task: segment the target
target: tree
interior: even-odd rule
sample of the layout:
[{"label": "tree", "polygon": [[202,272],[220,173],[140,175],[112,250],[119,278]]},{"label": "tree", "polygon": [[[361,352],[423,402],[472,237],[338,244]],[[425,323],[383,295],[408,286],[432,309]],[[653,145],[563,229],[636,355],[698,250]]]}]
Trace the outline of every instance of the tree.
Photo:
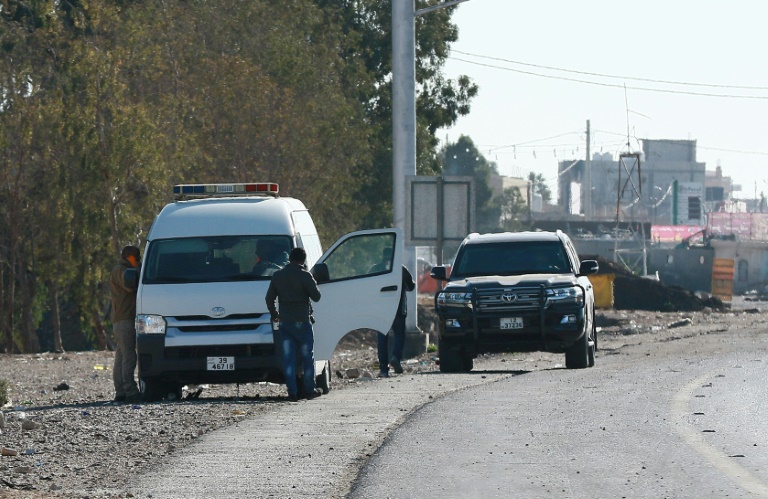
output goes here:
[{"label": "tree", "polygon": [[442,152],[443,164],[443,176],[470,176],[474,178],[476,217],[475,221],[477,230],[481,232],[493,232],[499,229],[501,217],[501,203],[494,199],[494,194],[490,185],[491,175],[499,175],[495,163],[487,161],[475,146],[471,138],[461,135],[456,143],[447,144]]},{"label": "tree", "polygon": [[524,220],[527,215],[528,207],[518,187],[510,187],[505,189],[499,201],[501,205],[500,209],[501,213],[501,229],[504,231],[518,231],[523,229],[524,225]]},{"label": "tree", "polygon": [[531,183],[531,192],[541,195],[542,199],[545,204],[550,202],[551,197],[551,192],[548,186],[546,185],[545,180],[542,174],[537,174],[534,172],[529,172],[529,176],[528,178]]},{"label": "tree", "polygon": [[[107,345],[104,304],[108,302],[107,276],[121,246],[130,243],[141,245],[157,211],[170,200],[172,183],[270,180],[281,184],[281,194],[302,199],[313,213],[323,241],[362,226],[387,226],[391,219],[391,3],[368,0],[292,0],[288,6],[265,0],[205,2],[185,0],[26,2],[6,0],[0,4],[0,318],[0,349],[37,351],[37,331],[46,323],[41,345],[57,350]],[[448,9],[417,19],[418,81],[418,167],[421,174],[439,171],[435,132],[468,112],[468,102],[478,89],[468,78],[446,81],[440,73],[450,43],[458,37]]]},{"label": "tree", "polygon": [[[354,100],[363,105],[365,123],[371,127],[368,138],[372,161],[358,164],[356,177],[362,184],[356,197],[369,208],[363,224],[370,227],[390,226],[392,218],[392,96],[391,92],[392,54],[391,18],[392,0],[314,0],[329,17],[328,24],[342,26],[345,44],[340,45],[340,53],[346,64],[344,86]],[[450,20],[454,7],[431,12],[416,19],[416,92],[417,174],[432,175],[440,171],[440,158],[436,133],[438,129],[452,125],[460,116],[468,114],[470,101],[477,93],[477,87],[468,77],[462,76],[455,81],[444,78],[441,72],[451,44],[458,39],[458,30]],[[415,8],[427,7],[427,1],[418,0]]]}]

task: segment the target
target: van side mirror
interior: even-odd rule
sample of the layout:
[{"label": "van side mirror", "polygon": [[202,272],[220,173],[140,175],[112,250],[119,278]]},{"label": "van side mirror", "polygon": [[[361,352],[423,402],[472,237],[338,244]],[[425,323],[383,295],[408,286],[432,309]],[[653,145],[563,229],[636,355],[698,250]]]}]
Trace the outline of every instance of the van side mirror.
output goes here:
[{"label": "van side mirror", "polygon": [[137,269],[130,268],[125,270],[123,276],[123,281],[125,286],[132,291],[136,291],[138,289],[138,285],[139,277]]},{"label": "van side mirror", "polygon": [[311,272],[315,279],[318,284],[323,283],[329,282],[330,280],[329,272],[327,264],[323,263],[317,263],[312,267]]},{"label": "van side mirror", "polygon": [[430,276],[435,279],[443,281],[447,280],[447,270],[445,266],[434,266],[430,271]]}]

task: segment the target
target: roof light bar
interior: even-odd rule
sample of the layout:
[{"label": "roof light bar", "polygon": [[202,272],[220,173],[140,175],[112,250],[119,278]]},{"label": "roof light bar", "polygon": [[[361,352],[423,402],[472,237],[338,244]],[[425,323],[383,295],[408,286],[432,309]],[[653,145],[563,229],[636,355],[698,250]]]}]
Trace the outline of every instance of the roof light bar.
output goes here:
[{"label": "roof light bar", "polygon": [[279,185],[276,183],[234,183],[230,184],[178,184],[173,186],[174,199],[177,201],[182,200],[216,197],[257,196],[262,196],[266,195],[277,197],[279,192]]}]

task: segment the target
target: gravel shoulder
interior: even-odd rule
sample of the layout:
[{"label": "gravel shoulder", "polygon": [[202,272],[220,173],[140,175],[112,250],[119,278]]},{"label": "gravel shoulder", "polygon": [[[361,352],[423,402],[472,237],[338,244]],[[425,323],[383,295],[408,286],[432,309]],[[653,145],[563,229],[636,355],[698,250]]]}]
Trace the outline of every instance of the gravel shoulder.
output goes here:
[{"label": "gravel shoulder", "polygon": [[[0,428],[0,445],[19,454],[0,457],[0,497],[163,497],[163,491],[173,490],[173,496],[221,496],[222,489],[208,489],[224,483],[230,497],[246,497],[258,490],[260,495],[344,497],[360,466],[390,432],[414,410],[444,394],[525,371],[562,366],[562,356],[542,353],[481,356],[473,372],[465,375],[440,375],[433,353],[410,360],[403,375],[384,380],[372,379],[364,374],[376,372],[374,334],[346,338],[336,350],[331,367],[343,376],[334,376],[331,394],[310,402],[289,403],[283,386],[265,384],[206,386],[199,398],[137,405],[107,405],[112,395],[112,352],[71,352],[64,354],[0,355],[0,378],[10,381],[12,403],[2,408],[4,427]],[[765,316],[759,309],[760,304],[744,303],[725,313],[704,312],[666,313],[631,311],[606,311],[599,313],[601,356],[616,354],[639,345],[659,349],[672,340],[699,336],[704,343],[730,331],[752,331],[762,335]],[[364,376],[352,380],[344,375],[352,367]]]}]

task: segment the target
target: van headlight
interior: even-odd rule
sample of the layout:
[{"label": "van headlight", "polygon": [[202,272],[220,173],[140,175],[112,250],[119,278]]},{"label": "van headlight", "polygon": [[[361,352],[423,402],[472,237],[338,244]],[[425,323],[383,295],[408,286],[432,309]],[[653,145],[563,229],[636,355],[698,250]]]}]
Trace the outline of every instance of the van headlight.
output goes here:
[{"label": "van headlight", "polygon": [[584,302],[584,292],[582,288],[577,286],[572,287],[548,289],[546,291],[547,298],[550,302],[563,303],[574,303],[582,306]]},{"label": "van headlight", "polygon": [[442,292],[438,294],[436,302],[438,306],[459,307],[472,307],[472,292]]},{"label": "van headlight", "polygon": [[166,330],[166,322],[162,315],[148,315],[140,314],[136,316],[135,323],[136,334],[165,334]]}]

